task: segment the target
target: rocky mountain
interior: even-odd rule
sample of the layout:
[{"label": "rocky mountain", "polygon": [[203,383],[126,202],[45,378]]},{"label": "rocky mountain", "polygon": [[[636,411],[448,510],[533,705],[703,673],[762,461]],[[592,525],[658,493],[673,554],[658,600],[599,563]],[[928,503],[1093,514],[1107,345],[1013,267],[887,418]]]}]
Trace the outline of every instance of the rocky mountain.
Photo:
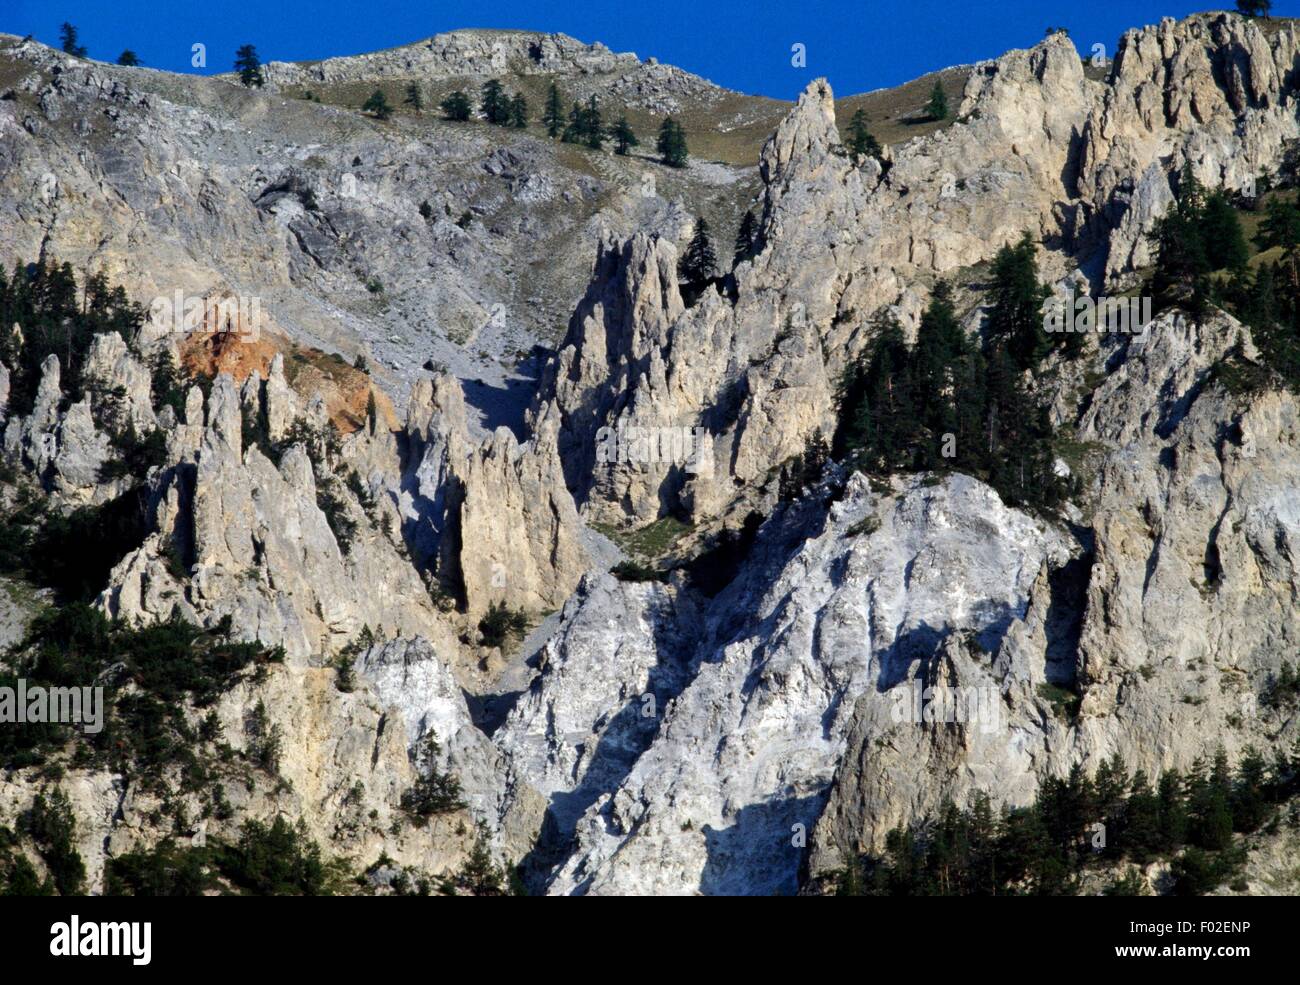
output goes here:
[{"label": "rocky mountain", "polygon": [[[106,517],[133,503],[131,535],[83,605],[125,633],[177,625],[271,653],[171,699],[193,749],[142,766],[52,743],[91,891],[106,890],[115,861],[168,844],[238,843],[250,822],[284,817],[361,875],[348,888],[495,891],[488,868],[544,894],[786,894],[828,891],[850,864],[887,855],[892,832],[956,807],[1026,808],[1050,780],[1095,773],[1116,756],[1149,778],[1259,753],[1284,765],[1300,734],[1294,707],[1276,699],[1300,635],[1300,421],[1294,389],[1259,369],[1271,348],[1231,306],[1166,305],[1139,335],[1095,334],[1019,376],[1060,436],[1053,468],[1070,493],[1051,508],[1008,501],[991,475],[870,469],[838,452],[849,377],[875,351],[888,315],[914,343],[942,279],[969,338],[979,342],[1000,254],[1027,233],[1048,295],[1148,293],[1161,225],[1187,181],[1248,198],[1295,167],[1300,28],[1210,13],[1128,31],[1103,75],[1062,34],[947,75],[964,86],[952,116],[865,155],[847,149],[830,83],[814,81],[792,107],[729,92],[684,71],[558,35],[464,31],[373,54],[264,67],[266,86],[98,64],[0,35],[0,265],[68,262],[83,286],[98,272],[149,310],[134,332],[95,335],[79,365],[53,351],[27,379],[21,361],[38,327],[16,323],[3,365],[3,505],[18,518],[35,497],[54,517]],[[626,113],[646,142],[663,117],[682,118],[696,153],[684,170],[663,166],[645,147],[626,157],[407,106],[385,121],[357,110],[369,92],[420,90],[427,106],[496,77],[538,106],[550,84]],[[9,670],[31,666],[49,615],[68,601],[10,571]],[[691,284],[678,266],[700,216],[728,241],[752,206],[755,236],[732,270]],[[49,762],[10,760],[0,780],[0,823],[19,829],[51,786]],[[1252,840],[1232,892],[1279,891],[1277,826]],[[177,328],[172,299],[257,299],[229,314]],[[100,674],[132,702],[150,696],[150,674],[129,660]],[[970,701],[962,717],[921,714],[936,692]],[[791,485],[790,475],[820,445],[835,459]],[[1144,867],[1143,881],[1168,889],[1170,860]],[[36,841],[21,850],[39,874],[56,870]],[[121,465],[134,440],[156,441],[143,465]],[[164,400],[169,360],[189,376]]]}]

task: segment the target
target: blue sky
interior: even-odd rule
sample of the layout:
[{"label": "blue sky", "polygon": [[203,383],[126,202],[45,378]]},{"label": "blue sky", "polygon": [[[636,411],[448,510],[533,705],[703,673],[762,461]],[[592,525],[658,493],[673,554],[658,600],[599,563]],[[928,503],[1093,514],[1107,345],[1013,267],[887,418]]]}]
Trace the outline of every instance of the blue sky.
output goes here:
[{"label": "blue sky", "polygon": [[[2,0],[0,30],[57,45],[59,25],[66,19],[76,24],[92,57],[113,60],[128,46],[152,67],[190,72],[190,46],[199,41],[208,47],[208,72],[228,71],[236,46],[252,42],[264,61],[312,59],[389,47],[460,27],[491,27],[562,32],[675,64],[733,89],[792,99],[810,78],[825,75],[842,95],[894,85],[940,67],[976,60],[1037,42],[1048,25],[1065,26],[1083,51],[1100,42],[1110,55],[1123,29],[1207,8],[1173,0],[1096,0],[1086,3],[1045,0],[937,0],[800,2],[764,0],[652,0],[648,3],[535,0],[417,2],[413,0],[212,0],[171,4],[165,0]],[[1274,0],[1274,14],[1300,16],[1300,0]],[[791,66],[791,48],[796,43],[806,46],[807,68]]]}]

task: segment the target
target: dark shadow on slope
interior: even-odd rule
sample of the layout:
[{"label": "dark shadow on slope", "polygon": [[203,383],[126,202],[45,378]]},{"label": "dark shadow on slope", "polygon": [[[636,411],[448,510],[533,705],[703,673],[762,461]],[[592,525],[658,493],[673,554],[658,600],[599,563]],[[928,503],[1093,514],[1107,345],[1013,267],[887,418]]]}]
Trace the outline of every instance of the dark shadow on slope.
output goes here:
[{"label": "dark shadow on slope", "polygon": [[[436,478],[440,466],[435,460],[423,480],[418,473],[429,448],[422,440],[399,430],[396,435],[401,465],[399,489],[406,497],[406,509],[402,511],[401,535],[414,565],[434,591],[441,591],[463,607],[464,589],[458,565],[439,565],[439,558],[458,558],[460,554],[460,525],[454,521],[464,494],[461,479],[445,474],[440,479]],[[422,480],[434,489],[421,491]]]},{"label": "dark shadow on slope", "polygon": [[1223,576],[1223,567],[1218,541],[1223,523],[1231,507],[1231,497],[1229,497],[1208,536],[1203,562],[1203,589],[1209,590],[1218,588]]},{"label": "dark shadow on slope", "polygon": [[[877,691],[884,693],[902,682],[927,673],[943,644],[956,628],[946,625],[938,627],[922,622],[899,635],[889,647],[873,655],[879,667],[877,678]],[[980,628],[974,632],[973,642],[984,654],[995,654],[1000,648],[1007,632],[1013,624],[1023,618],[1022,610],[1010,605],[985,601],[976,605],[971,614],[972,619]],[[965,626],[961,632],[970,632]]]},{"label": "dark shadow on slope", "polygon": [[523,689],[482,694],[476,694],[466,691],[462,691],[473,724],[489,738],[495,733],[523,694],[527,692]]},{"label": "dark shadow on slope", "polygon": [[1162,415],[1154,430],[1161,439],[1169,438],[1189,412],[1191,407],[1203,391],[1209,374],[1208,370],[1198,374],[1196,379],[1188,389],[1175,397],[1172,391],[1174,381],[1172,377],[1162,387],[1160,399],[1169,401],[1168,409]]},{"label": "dark shadow on slope", "polygon": [[706,895],[794,895],[798,892],[800,872],[804,865],[807,841],[824,808],[829,791],[829,784],[821,793],[803,797],[789,797],[746,806],[739,811],[730,827],[720,829],[704,826],[707,860],[700,879],[700,889]]},{"label": "dark shadow on slope", "polygon": [[897,637],[889,647],[872,655],[879,667],[877,675],[877,690],[883,693],[901,682],[912,678],[929,667],[937,655],[944,641],[953,631],[948,627],[935,627],[925,623],[921,623]]},{"label": "dark shadow on slope", "polygon": [[504,379],[502,386],[495,386],[478,379],[462,379],[461,383],[467,407],[477,413],[480,425],[490,433],[503,426],[508,427],[520,443],[527,439],[525,417],[534,397],[537,380],[512,376]]},{"label": "dark shadow on slope", "polygon": [[[508,673],[497,681],[498,685],[506,683],[506,687],[499,691],[477,694],[464,693],[473,723],[490,738],[500,726],[521,697],[528,691],[527,681],[539,670],[541,658],[547,642],[558,632],[560,623],[559,614],[542,621],[524,642],[520,652],[510,658],[511,665],[519,662],[523,674],[512,679]],[[524,686],[511,687],[516,682]]]},{"label": "dark shadow on slope", "polygon": [[756,512],[751,512],[746,518],[740,530],[723,530],[716,536],[710,548],[688,562],[685,566],[691,586],[708,598],[714,598],[733,581],[752,550],[764,517]]},{"label": "dark shadow on slope", "polygon": [[1066,158],[1060,177],[1066,200],[1081,198],[1078,188],[1078,180],[1081,169],[1081,164],[1085,143],[1082,133],[1077,129],[1072,129]]},{"label": "dark shadow on slope", "polygon": [[[681,694],[692,678],[690,654],[676,654],[667,625],[656,629],[656,652],[662,657],[651,670],[647,690],[629,701],[604,724],[603,733],[589,757],[581,744],[577,749],[587,765],[582,780],[573,790],[553,794],[534,848],[520,863],[521,876],[530,891],[542,891],[552,871],[572,850],[577,822],[591,805],[604,794],[616,790],[657,735],[667,703]],[[654,696],[653,714],[647,714],[646,693]],[[542,686],[539,678],[533,681],[534,689]]]},{"label": "dark shadow on slope", "polygon": [[[749,624],[755,614],[747,607],[736,602],[748,595],[763,597],[770,586],[771,574],[783,570],[808,540],[820,536],[825,527],[829,505],[838,498],[841,491],[824,482],[815,493],[800,500],[781,505],[767,519],[756,513],[747,518],[739,540],[730,545],[720,560],[726,562],[703,576],[708,588],[715,591],[710,609],[719,619],[717,632],[707,646],[715,652],[733,639],[759,634],[768,639],[774,631],[773,616],[756,625]],[[773,613],[779,613],[785,601],[772,605]],[[709,563],[703,555],[696,563],[702,568]]]},{"label": "dark shadow on slope", "polygon": [[1077,685],[1078,649],[1087,599],[1087,593],[1094,556],[1092,548],[1092,533],[1090,529],[1078,528],[1074,530],[1087,552],[1049,573],[1050,599],[1045,619],[1046,650],[1045,655],[1045,675],[1049,683],[1071,689]]}]

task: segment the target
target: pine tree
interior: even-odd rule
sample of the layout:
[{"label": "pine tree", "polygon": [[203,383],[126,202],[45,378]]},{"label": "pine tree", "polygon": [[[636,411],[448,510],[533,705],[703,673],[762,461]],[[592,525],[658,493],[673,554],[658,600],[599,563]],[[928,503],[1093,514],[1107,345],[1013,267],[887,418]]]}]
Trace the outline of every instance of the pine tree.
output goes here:
[{"label": "pine tree", "polygon": [[950,286],[942,280],[935,285],[930,302],[922,316],[912,357],[919,420],[926,432],[917,465],[930,469],[945,465],[941,455],[944,434],[958,432],[957,400],[958,372],[962,360],[967,357],[969,348],[965,334],[957,318]]},{"label": "pine tree", "polygon": [[561,98],[557,84],[553,81],[550,87],[542,117],[542,122],[549,137],[555,138],[561,134],[564,128],[564,121]]},{"label": "pine tree", "polygon": [[1253,337],[1267,365],[1278,372],[1294,390],[1300,388],[1300,307],[1295,262],[1284,262],[1277,264],[1262,264],[1251,281],[1243,276],[1243,288],[1238,307],[1238,315],[1251,328]]},{"label": "pine tree", "polygon": [[872,343],[847,373],[841,387],[841,424],[834,441],[838,453],[860,460],[869,469],[886,472],[911,466],[917,444],[918,428],[912,360],[897,316],[885,309],[874,319]]},{"label": "pine tree", "polygon": [[441,101],[440,108],[448,120],[460,122],[468,121],[472,114],[472,105],[468,96],[463,90],[455,90]]},{"label": "pine tree", "polygon": [[160,410],[165,406],[171,406],[178,419],[183,419],[186,397],[185,382],[178,369],[172,351],[166,347],[161,347],[151,363],[151,397],[156,409]]},{"label": "pine tree", "polygon": [[830,448],[825,436],[819,428],[814,430],[807,444],[804,455],[805,466],[810,482],[820,481],[830,457]]},{"label": "pine tree", "polygon": [[1255,331],[1266,330],[1272,323],[1278,304],[1275,293],[1275,282],[1274,265],[1261,264],[1255,273],[1253,278],[1244,284],[1245,289],[1243,303],[1239,312],[1243,320]]},{"label": "pine tree", "polygon": [[1238,11],[1242,14],[1248,17],[1263,17],[1267,18],[1270,14],[1271,8],[1271,0],[1237,0],[1236,5]]},{"label": "pine tree", "polygon": [[[29,414],[41,376],[41,365],[48,356],[55,355],[60,360],[64,393],[75,403],[84,395],[82,369],[94,335],[111,331],[133,341],[145,319],[143,308],[130,302],[121,286],[111,287],[101,273],[89,275],[83,289],[79,291],[72,265],[39,261],[34,264],[16,264],[7,283],[0,279],[0,324],[10,326],[8,331],[0,329],[0,357],[9,368],[10,380],[8,410],[11,415]],[[12,330],[15,324],[21,325],[21,333]]]},{"label": "pine tree", "polygon": [[482,84],[480,102],[480,111],[489,123],[500,125],[508,123],[510,114],[509,99],[505,94],[501,82],[496,79],[491,79]]},{"label": "pine tree", "polygon": [[1256,243],[1262,249],[1277,247],[1281,249],[1285,259],[1292,260],[1300,249],[1300,210],[1294,202],[1274,197],[1268,203],[1265,217],[1256,236]]},{"label": "pine tree", "polygon": [[419,85],[413,81],[406,86],[404,104],[409,105],[418,112],[423,109],[423,100]]},{"label": "pine tree", "polygon": [[997,894],[999,887],[998,840],[998,825],[987,793],[981,792],[976,795],[970,814],[969,833],[970,859],[970,877],[969,892],[973,895],[991,896]]},{"label": "pine tree", "polygon": [[1099,819],[1106,821],[1109,827],[1116,827],[1115,821],[1122,815],[1129,786],[1129,779],[1127,769],[1120,754],[1116,752],[1098,768],[1095,780],[1095,796],[1097,812]]},{"label": "pine tree", "polygon": [[1020,369],[1033,367],[1049,348],[1042,309],[1043,303],[1050,291],[1038,281],[1035,244],[1027,232],[1014,246],[1004,246],[996,255],[993,266],[992,306],[987,317],[987,334],[992,344],[1006,347]]},{"label": "pine tree", "polygon": [[925,109],[928,118],[934,121],[942,121],[948,119],[949,111],[946,95],[940,82],[936,79]]},{"label": "pine tree", "polygon": [[1160,817],[1160,802],[1151,788],[1146,774],[1140,770],[1133,778],[1126,803],[1123,833],[1128,854],[1139,864],[1145,864],[1159,853],[1161,840]]},{"label": "pine tree", "polygon": [[746,260],[750,259],[755,254],[757,242],[757,221],[754,213],[752,209],[746,211],[739,226],[734,245],[733,268]]},{"label": "pine tree", "polygon": [[1111,882],[1103,891],[1103,896],[1147,896],[1151,894],[1145,879],[1135,867],[1130,866],[1125,870],[1123,875]]},{"label": "pine tree", "polygon": [[1051,448],[1052,432],[1044,408],[1036,407],[1025,390],[1020,368],[1005,346],[995,346],[987,354],[986,391],[983,430],[985,460],[989,482],[1009,505],[1054,505],[1063,495],[1062,482],[1054,475]]},{"label": "pine tree", "polygon": [[1157,258],[1152,280],[1152,292],[1158,308],[1181,304],[1197,319],[1203,317],[1208,304],[1210,263],[1202,223],[1205,200],[1204,191],[1189,167],[1185,167],[1180,177],[1174,207],[1157,221],[1150,235],[1157,247]]},{"label": "pine tree", "polygon": [[[1106,841],[1101,857],[1106,868],[1125,861],[1102,891],[1104,895],[1150,895],[1151,890],[1140,869],[1156,858],[1172,856],[1175,895],[1203,895],[1239,874],[1245,855],[1226,825],[1247,789],[1268,783],[1274,783],[1272,797],[1285,797],[1292,784],[1292,769],[1283,753],[1275,778],[1267,781],[1262,757],[1249,748],[1234,775],[1223,755],[1217,755],[1209,773],[1203,760],[1196,763],[1184,782],[1176,772],[1161,778],[1160,795],[1153,794],[1146,775],[1139,772],[1127,787],[1127,770],[1116,756],[1099,768],[1094,780],[1076,766],[1066,779],[1046,778],[1032,804],[994,815],[986,796],[977,796],[969,809],[959,809],[949,800],[917,820],[888,832],[881,857],[848,857],[857,871],[842,868],[835,876],[839,894],[900,895],[1068,895],[1080,892],[1082,873],[1096,865],[1098,845],[1093,842],[1094,824],[1105,823]],[[1188,844],[1179,825],[1192,811],[1194,843]],[[1159,835],[1161,813],[1171,824],[1168,842]],[[1235,797],[1225,812],[1223,797]]]},{"label": "pine tree", "polygon": [[952,368],[954,392],[953,405],[955,412],[952,433],[955,438],[955,459],[950,463],[965,471],[987,473],[984,440],[986,415],[988,406],[988,374],[986,361],[978,346],[967,343],[964,357],[958,360]]},{"label": "pine tree", "polygon": [[882,148],[878,141],[868,130],[866,114],[864,110],[860,108],[854,113],[849,126],[849,140],[848,144],[850,151],[856,155],[860,155],[879,158],[882,152]]},{"label": "pine tree", "polygon": [[376,89],[363,104],[361,108],[363,112],[369,113],[381,120],[386,120],[390,118],[392,110],[382,90]]},{"label": "pine tree", "polygon": [[674,122],[671,139],[669,143],[669,153],[666,161],[671,165],[677,167],[685,167],[688,159],[688,147],[685,132],[681,125]]},{"label": "pine tree", "polygon": [[470,856],[458,874],[458,881],[467,888],[476,896],[492,896],[501,895],[501,876],[492,860],[489,844],[488,833],[480,823]]},{"label": "pine tree", "polygon": [[861,896],[865,894],[863,884],[861,862],[855,855],[849,854],[844,859],[844,863],[837,875],[835,896]]},{"label": "pine tree", "polygon": [[588,147],[597,150],[602,150],[606,134],[602,119],[597,103],[597,98],[593,93],[584,112],[583,129],[583,136]]},{"label": "pine tree", "polygon": [[664,164],[674,167],[685,167],[688,156],[688,149],[684,131],[672,117],[667,117],[661,125],[656,144],[656,148]]},{"label": "pine tree", "polygon": [[862,419],[868,447],[875,453],[867,462],[881,472],[910,467],[916,445],[917,425],[914,382],[911,363],[901,326],[892,314],[879,326],[867,383],[867,412]]},{"label": "pine tree", "polygon": [[1020,883],[1033,877],[1040,859],[1048,858],[1052,851],[1046,829],[1035,804],[1030,807],[1011,811],[1005,817],[1002,856],[1005,860],[1007,880]]},{"label": "pine tree", "polygon": [[434,732],[430,729],[421,740],[415,751],[416,782],[412,789],[405,792],[401,798],[402,809],[421,819],[458,810],[465,806],[461,798],[462,789],[459,780],[450,772],[444,772],[439,768],[440,746]]},{"label": "pine tree", "polygon": [[1201,217],[1201,230],[1206,249],[1207,260],[1211,269],[1238,272],[1245,268],[1250,255],[1239,219],[1226,193],[1221,190],[1215,190],[1206,196]]},{"label": "pine tree", "polygon": [[615,123],[610,132],[610,136],[615,142],[615,153],[621,156],[626,156],[632,147],[638,146],[639,142],[625,116],[620,116],[619,120]]},{"label": "pine tree", "polygon": [[1256,831],[1267,818],[1267,805],[1265,791],[1267,784],[1268,765],[1258,750],[1251,746],[1246,749],[1238,768],[1238,775],[1231,792],[1230,803],[1234,825],[1238,830],[1249,833]]},{"label": "pine tree", "polygon": [[234,69],[238,72],[241,84],[247,87],[256,87],[261,88],[264,84],[264,80],[261,70],[261,63],[254,46],[246,43],[237,50],[234,63]]},{"label": "pine tree", "polygon": [[1188,825],[1188,821],[1184,797],[1183,780],[1178,770],[1170,770],[1161,775],[1158,786],[1160,844],[1161,852],[1172,853],[1185,844]]},{"label": "pine tree", "polygon": [[568,117],[568,121],[561,138],[563,143],[585,143],[587,119],[585,111],[581,104],[575,101],[572,106]]},{"label": "pine tree", "polygon": [[675,123],[671,117],[667,117],[661,122],[656,141],[656,151],[667,163],[668,149],[670,145],[671,136]]},{"label": "pine tree", "polygon": [[132,67],[139,67],[141,63],[140,59],[134,51],[130,49],[126,49],[118,56],[117,63],[119,66]]},{"label": "pine tree", "polygon": [[526,98],[521,93],[517,93],[511,98],[509,106],[509,126],[518,129],[525,129],[528,124],[528,111]]},{"label": "pine tree", "polygon": [[1194,839],[1198,846],[1209,851],[1222,851],[1230,847],[1232,843],[1233,817],[1230,808],[1227,794],[1216,785],[1211,785],[1204,790],[1194,805],[1195,817]]},{"label": "pine tree", "polygon": [[694,233],[678,265],[679,276],[690,286],[701,287],[716,275],[716,255],[709,234],[709,228],[706,220],[702,216],[697,219]]},{"label": "pine tree", "polygon": [[60,895],[81,895],[85,889],[85,865],[76,845],[76,818],[66,793],[57,785],[52,791],[38,793],[25,819],[25,827],[36,844]]},{"label": "pine tree", "polygon": [[80,58],[87,58],[87,48],[79,44],[78,29],[69,22],[65,22],[61,25],[60,32],[61,49],[67,54]]}]

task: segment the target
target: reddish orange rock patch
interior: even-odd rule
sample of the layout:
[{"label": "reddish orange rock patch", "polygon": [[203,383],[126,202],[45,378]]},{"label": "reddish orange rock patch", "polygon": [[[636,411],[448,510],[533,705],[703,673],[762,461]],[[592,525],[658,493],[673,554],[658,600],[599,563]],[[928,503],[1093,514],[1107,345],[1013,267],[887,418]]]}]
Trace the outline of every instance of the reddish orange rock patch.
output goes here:
[{"label": "reddish orange rock patch", "polygon": [[315,349],[297,346],[263,332],[255,339],[245,337],[236,331],[189,332],[179,348],[183,371],[192,376],[214,377],[224,371],[240,385],[254,372],[264,380],[269,374],[270,366],[277,352],[284,355],[286,380],[305,404],[318,392],[324,399],[330,418],[343,434],[353,433],[365,424],[370,394],[374,393],[377,413],[382,424],[392,430],[399,428],[398,415],[387,395],[374,386],[368,374],[352,366],[340,356]]}]

